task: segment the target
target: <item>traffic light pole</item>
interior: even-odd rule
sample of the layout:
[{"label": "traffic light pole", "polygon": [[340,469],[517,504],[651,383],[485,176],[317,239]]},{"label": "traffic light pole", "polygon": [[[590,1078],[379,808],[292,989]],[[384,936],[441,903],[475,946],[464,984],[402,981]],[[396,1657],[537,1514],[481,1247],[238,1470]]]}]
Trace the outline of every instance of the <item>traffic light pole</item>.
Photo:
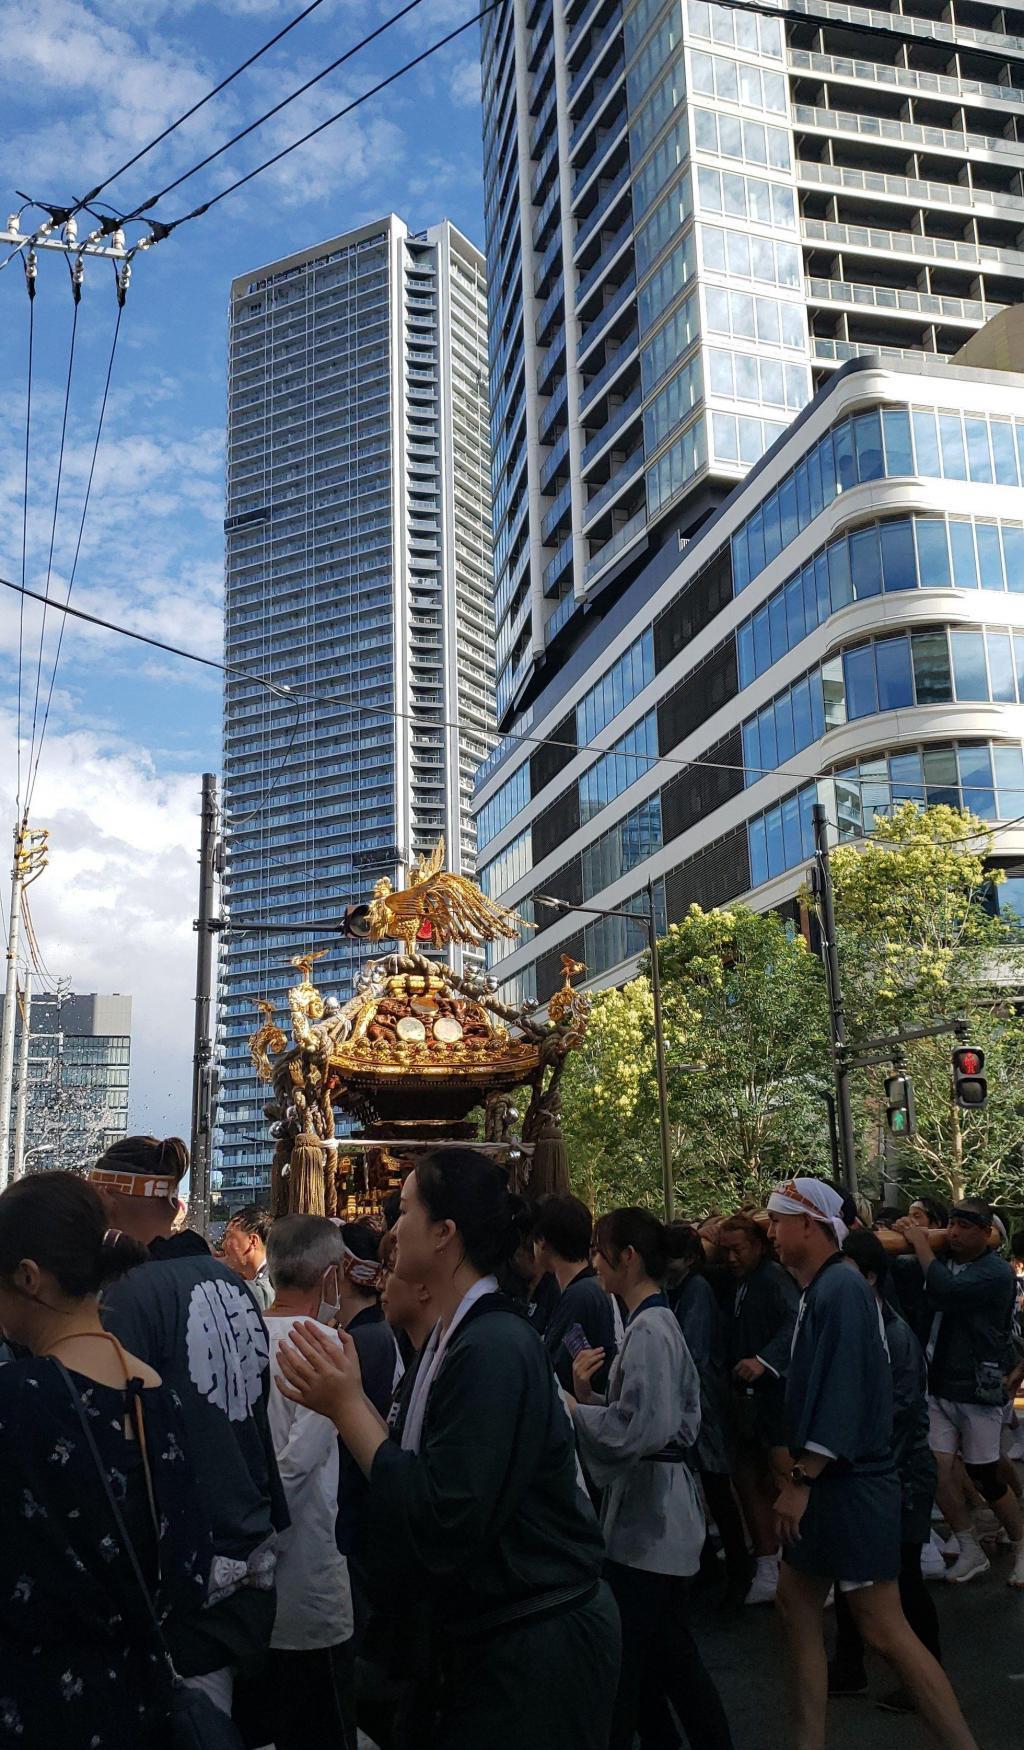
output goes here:
[{"label": "traffic light pole", "polygon": [[191,1128],[191,1160],[189,1224],[205,1234],[209,1223],[211,1180],[211,1150],[213,1119],[210,1080],[213,1051],[211,1024],[214,974],[214,939],[218,924],[214,912],[220,856],[217,778],[208,772],[202,778],[199,913],[194,926],[198,934],[195,1012]]},{"label": "traffic light pole", "polygon": [[833,890],[825,808],[816,802],[812,807],[820,913],[820,923],[828,993],[831,1043],[835,1083],[841,1177],[844,1188],[852,1196],[857,1190],[856,1152],[847,1058],[845,1022],[836,935]]},{"label": "traffic light pole", "polygon": [[19,1179],[24,1171],[28,1097],[29,1051],[31,1028],[31,996],[32,974],[27,968],[23,974],[20,1048],[18,1055],[17,1089],[15,1107],[14,1142],[10,1176],[13,1181]]}]

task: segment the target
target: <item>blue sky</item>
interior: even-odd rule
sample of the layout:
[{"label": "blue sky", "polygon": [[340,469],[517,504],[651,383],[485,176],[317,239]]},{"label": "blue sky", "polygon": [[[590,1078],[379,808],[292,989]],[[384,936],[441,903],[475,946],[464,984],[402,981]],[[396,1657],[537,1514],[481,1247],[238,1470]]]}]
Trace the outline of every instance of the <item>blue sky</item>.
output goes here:
[{"label": "blue sky", "polygon": [[[241,191],[137,260],[119,337],[104,432],[72,599],[80,607],[214,656],[220,652],[226,315],[229,282],[238,273],[394,210],[417,230],[446,216],[483,244],[478,34],[476,29]],[[46,964],[81,989],[130,990],[136,998],[132,1125],[162,1134],[187,1127],[199,773],[219,764],[219,676],[68,622],[32,809],[33,823],[51,828],[52,862],[31,897]],[[0,202],[4,215],[20,205],[15,189],[43,201],[68,202],[108,175],[297,13],[301,1],[211,0],[31,0],[6,14],[1,76]],[[149,197],[399,9],[370,0],[324,0],[308,21],[103,194],[122,211]],[[252,168],[474,12],[473,0],[425,0],[410,17],[160,204],[159,216],[174,219]],[[39,262],[28,504],[27,581],[40,590],[46,583],[72,311],[66,264],[52,254]],[[90,263],[79,316],[68,431],[49,590],[59,597],[67,587],[116,311],[111,268]],[[0,275],[0,359],[6,411],[0,434],[0,574],[17,579],[21,573],[27,311],[24,273],[16,259]],[[16,596],[0,589],[0,833],[5,844],[15,808],[19,609]],[[23,616],[22,737],[30,737],[40,645],[40,616],[34,607]],[[42,637],[40,721],[59,627],[52,615]]]}]

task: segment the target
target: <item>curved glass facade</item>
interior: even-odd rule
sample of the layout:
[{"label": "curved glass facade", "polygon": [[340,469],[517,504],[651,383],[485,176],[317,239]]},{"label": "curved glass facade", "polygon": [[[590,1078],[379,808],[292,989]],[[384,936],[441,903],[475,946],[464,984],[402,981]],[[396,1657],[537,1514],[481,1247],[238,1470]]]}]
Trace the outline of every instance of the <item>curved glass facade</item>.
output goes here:
[{"label": "curved glass facade", "polygon": [[843,606],[884,593],[919,588],[953,587],[998,592],[1024,593],[1024,522],[919,515],[875,522],[845,534],[821,549],[737,628],[737,652],[740,687],[746,687]]},{"label": "curved glass facade", "polygon": [[941,625],[863,640],[813,669],[744,721],[741,732],[746,783],[754,783],[765,772],[776,769],[833,727],[884,711],[945,703],[1024,703],[1024,633],[1009,629]]},{"label": "curved glass facade", "polygon": [[833,426],[738,528],[731,541],[735,592],[740,593],[835,497],[857,485],[887,477],[924,477],[1019,487],[1024,476],[1024,420],[888,406],[854,414]]}]

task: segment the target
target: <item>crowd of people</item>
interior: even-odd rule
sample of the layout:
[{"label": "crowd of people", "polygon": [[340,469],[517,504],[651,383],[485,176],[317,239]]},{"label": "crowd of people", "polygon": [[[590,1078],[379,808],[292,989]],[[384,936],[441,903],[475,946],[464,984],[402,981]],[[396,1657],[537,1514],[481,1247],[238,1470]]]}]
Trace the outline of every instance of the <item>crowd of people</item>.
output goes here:
[{"label": "crowd of people", "polygon": [[976,1743],[945,1672],[932,1584],[986,1583],[1001,1544],[1009,1586],[1024,1590],[1024,1542],[1014,1397],[1023,1376],[1024,1246],[979,1198],[874,1211],[818,1178],[791,1179],[758,1208],[667,1226],[644,1208],[593,1214],[572,1195],[524,1202],[485,1154],[452,1144],[418,1156],[378,1219],[352,1222],[243,1209],[229,1223],[217,1251],[183,1225],[177,1189],[188,1163],[180,1141],[131,1136],[114,1145],[86,1176],[40,1171],[0,1196],[0,1746],[59,1744],[66,1750],[170,1750],[179,1743],[285,1750],[510,1750],[523,1744],[585,1750],[732,1750],[731,1723],[692,1628],[694,1593],[730,1614],[776,1605],[789,1659],[793,1750],[822,1750],[829,1698],[867,1692],[869,1650],[889,1664],[896,1684],[881,1705],[919,1713],[940,1745],[967,1750]]}]

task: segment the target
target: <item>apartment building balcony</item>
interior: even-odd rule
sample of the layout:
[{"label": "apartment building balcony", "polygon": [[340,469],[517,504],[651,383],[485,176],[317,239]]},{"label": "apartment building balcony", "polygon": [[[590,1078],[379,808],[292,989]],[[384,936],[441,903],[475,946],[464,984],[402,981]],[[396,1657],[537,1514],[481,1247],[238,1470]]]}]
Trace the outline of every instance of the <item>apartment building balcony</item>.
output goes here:
[{"label": "apartment building balcony", "polygon": [[545,545],[549,545],[556,532],[564,525],[571,511],[571,480],[566,480],[552,503],[543,516],[541,526],[542,539]]},{"label": "apartment building balcony", "polygon": [[561,327],[550,345],[542,354],[538,364],[537,375],[537,387],[540,394],[545,395],[549,393],[552,379],[557,369],[562,366],[564,375],[564,363],[566,344],[565,330]]},{"label": "apartment building balcony", "polygon": [[644,461],[642,448],[633,452],[612,474],[609,479],[587,503],[584,508],[583,523],[585,529],[591,529],[599,517],[610,509],[642,476]]},{"label": "apartment building balcony", "polygon": [[580,398],[580,413],[582,418],[594,404],[602,392],[610,387],[621,374],[637,360],[639,344],[638,331],[633,328],[595,376],[584,385]]},{"label": "apartment building balcony", "polygon": [[567,36],[566,51],[570,57],[592,25],[605,0],[585,0],[575,22],[569,28]]},{"label": "apartment building balcony", "polygon": [[560,259],[562,240],[560,227],[555,232],[547,246],[535,272],[534,288],[536,297],[546,295],[549,277]]},{"label": "apartment building balcony", "polygon": [[589,213],[579,220],[573,251],[575,258],[579,256],[605,218],[628,193],[630,170],[627,162],[619,170],[610,185],[599,193],[598,199]]},{"label": "apartment building balcony", "polygon": [[1011,85],[963,78],[950,74],[937,74],[924,69],[911,68],[793,48],[786,50],[789,70],[818,74],[833,82],[848,81],[857,86],[885,86],[908,92],[934,95],[960,105],[966,100],[976,100],[980,105],[1003,104],[1019,112],[1021,91]]},{"label": "apartment building balcony", "polygon": [[543,593],[549,597],[557,593],[559,584],[572,562],[573,538],[571,531],[566,537],[553,557],[544,567],[543,576]]},{"label": "apartment building balcony", "polygon": [[547,442],[547,435],[565,408],[567,397],[567,380],[563,378],[545,407],[540,416],[538,427],[538,434],[541,442]]},{"label": "apartment building balcony", "polygon": [[584,583],[589,592],[600,576],[621,553],[645,533],[647,522],[646,508],[642,507],[613,533],[609,540],[589,559],[584,568]]},{"label": "apartment building balcony", "polygon": [[571,189],[571,199],[574,206],[586,189],[598,174],[610,175],[609,160],[615,153],[616,161],[628,162],[627,122],[624,109],[621,116],[614,121],[598,144],[588,160],[579,169],[573,179]]},{"label": "apartment building balcony", "polygon": [[576,311],[582,314],[583,306],[600,284],[605,275],[631,241],[634,230],[632,219],[628,218],[615,234],[603,247],[595,260],[578,281],[576,292]]},{"label": "apartment building balcony", "polygon": [[871,140],[939,153],[949,153],[960,158],[976,160],[983,154],[1024,164],[1024,141],[998,136],[966,132],[889,117],[822,108],[800,103],[792,105],[793,125],[797,131],[809,131],[816,134]]},{"label": "apartment building balcony", "polygon": [[932,237],[814,219],[804,218],[801,222],[801,234],[805,243],[824,242],[834,244],[845,250],[901,256],[922,261],[956,263],[978,270],[990,263],[1007,273],[1024,271],[1024,250],[954,239]]},{"label": "apartment building balcony", "polygon": [[979,209],[990,209],[993,215],[1024,225],[1024,197],[958,183],[936,182],[876,171],[868,171],[798,159],[795,167],[797,183],[881,196],[890,201],[931,208],[954,206],[976,214]]},{"label": "apartment building balcony", "polygon": [[559,601],[554,611],[544,623],[544,645],[550,645],[565,625],[569,622],[577,608],[581,607],[581,602],[571,588]]},{"label": "apartment building balcony", "polygon": [[558,475],[568,455],[569,445],[569,435],[568,426],[561,430],[552,448],[541,464],[540,471],[540,486],[543,493],[547,492]]},{"label": "apartment building balcony", "polygon": [[619,93],[624,106],[623,62],[619,59],[614,66],[610,68],[605,76],[595,82],[592,95],[584,110],[572,121],[570,133],[570,151],[574,153],[580,147],[591,127],[606,110],[610,110],[612,94]]},{"label": "apartment building balcony", "polygon": [[982,325],[1005,306],[981,301],[882,286],[819,278],[808,278],[806,285],[809,304],[826,303],[873,310],[916,318],[927,317],[944,322],[960,323],[974,328]]},{"label": "apartment building balcony", "polygon": [[617,318],[634,300],[636,288],[636,273],[631,270],[615,291],[612,296],[581,332],[577,348],[577,360],[581,365],[595,345],[606,335]]},{"label": "apartment building balcony", "polygon": [[570,104],[613,47],[618,51],[620,60],[622,43],[621,26],[617,23],[613,29],[603,29],[596,33],[596,40],[587,53],[574,74],[570,78],[568,98]]}]

